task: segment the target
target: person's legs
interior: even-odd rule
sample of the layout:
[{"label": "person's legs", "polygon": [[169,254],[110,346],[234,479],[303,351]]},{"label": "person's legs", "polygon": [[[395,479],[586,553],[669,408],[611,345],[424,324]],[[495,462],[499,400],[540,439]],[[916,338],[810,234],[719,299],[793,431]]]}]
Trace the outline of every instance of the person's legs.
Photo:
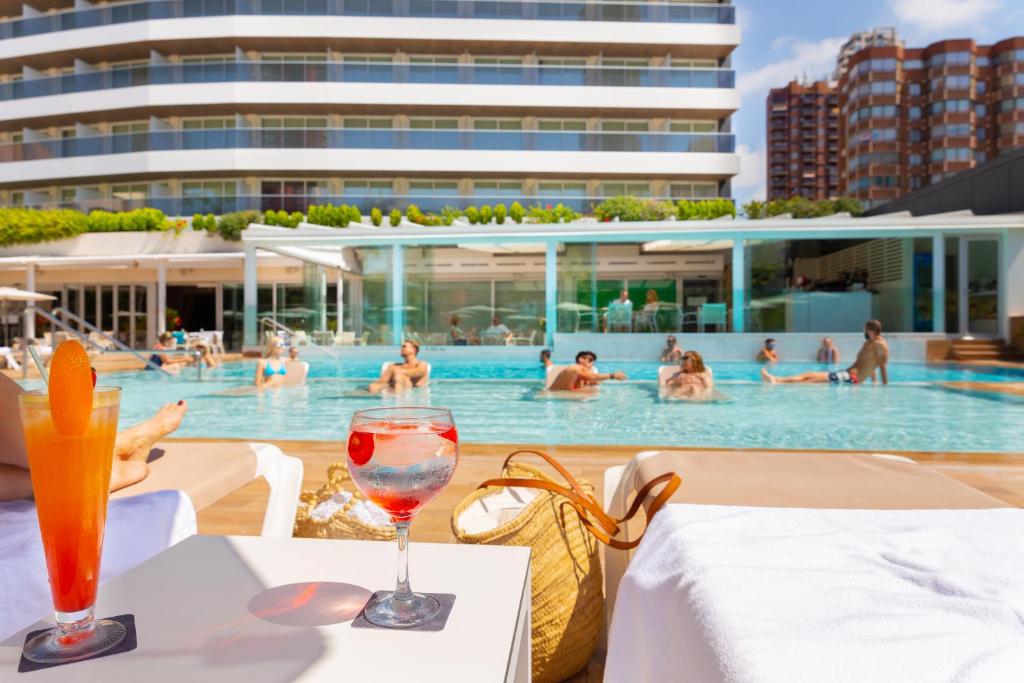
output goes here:
[{"label": "person's legs", "polygon": [[575,387],[579,373],[579,369],[575,367],[568,367],[561,371],[552,383],[548,388],[549,391],[571,390]]},{"label": "person's legs", "polygon": [[383,369],[380,377],[377,381],[369,383],[368,388],[369,393],[379,393],[391,387],[396,368],[394,363],[387,363]]},{"label": "person's legs", "polygon": [[774,384],[781,383],[828,383],[830,380],[828,372],[807,372],[792,376],[787,377],[783,376],[776,376],[769,373],[766,369],[762,368],[761,372],[762,380],[766,382]]}]

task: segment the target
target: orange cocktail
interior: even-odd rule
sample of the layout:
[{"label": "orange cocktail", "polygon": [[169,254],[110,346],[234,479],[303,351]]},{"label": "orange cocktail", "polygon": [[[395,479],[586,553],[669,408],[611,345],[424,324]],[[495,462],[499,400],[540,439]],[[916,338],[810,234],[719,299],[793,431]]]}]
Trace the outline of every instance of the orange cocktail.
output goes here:
[{"label": "orange cocktail", "polygon": [[93,612],[100,575],[100,566],[121,390],[113,387],[96,387],[91,393],[91,405],[79,406],[81,414],[77,425],[50,408],[57,394],[54,378],[51,382],[52,397],[45,390],[24,393],[20,397],[20,411],[43,547],[46,560],[58,628],[36,637],[26,645],[25,654],[30,660],[51,663],[81,659],[112,647],[124,637],[123,627],[115,622],[93,620]]}]

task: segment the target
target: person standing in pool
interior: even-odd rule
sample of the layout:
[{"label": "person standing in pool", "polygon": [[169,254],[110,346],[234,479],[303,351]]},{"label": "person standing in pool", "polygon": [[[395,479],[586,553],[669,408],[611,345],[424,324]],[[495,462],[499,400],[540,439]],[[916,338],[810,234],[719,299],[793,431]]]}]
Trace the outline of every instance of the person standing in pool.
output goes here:
[{"label": "person standing in pool", "polygon": [[779,383],[836,383],[858,384],[869,379],[874,380],[874,375],[877,369],[883,384],[888,384],[887,364],[889,357],[889,350],[887,342],[882,336],[882,326],[878,320],[868,320],[864,327],[865,342],[861,348],[853,365],[844,370],[825,372],[808,372],[788,377],[775,376],[762,369],[761,374],[764,381],[774,384]]},{"label": "person standing in pool", "polygon": [[835,345],[831,337],[824,337],[822,347],[818,350],[817,358],[818,362],[823,364],[830,365],[838,364],[840,361],[840,353],[838,349]]},{"label": "person standing in pool", "polygon": [[668,364],[682,362],[684,356],[683,349],[678,346],[677,340],[674,335],[668,335],[666,342],[666,346],[661,353],[660,358],[660,362]]},{"label": "person standing in pool", "polygon": [[580,351],[576,356],[576,362],[562,370],[548,388],[549,391],[573,391],[591,388],[596,388],[599,383],[609,380],[625,380],[626,376],[623,372],[603,373],[595,372],[594,365],[597,359],[596,354],[590,351]]},{"label": "person standing in pool", "polygon": [[371,383],[366,389],[371,393],[380,393],[386,390],[390,390],[397,394],[413,388],[426,386],[429,380],[429,365],[424,361],[418,359],[419,344],[410,340],[405,340],[400,347],[400,354],[403,359],[403,363],[388,363],[383,370],[380,378],[376,381]]},{"label": "person standing in pool", "polygon": [[542,365],[545,369],[550,368],[553,364],[551,357],[551,351],[548,349],[543,349],[540,353],[540,361]]},{"label": "person standing in pool", "polygon": [[257,362],[256,374],[254,383],[257,389],[277,388],[283,385],[287,369],[282,355],[284,350],[284,342],[280,337],[274,336],[269,339],[265,347],[261,359]]}]

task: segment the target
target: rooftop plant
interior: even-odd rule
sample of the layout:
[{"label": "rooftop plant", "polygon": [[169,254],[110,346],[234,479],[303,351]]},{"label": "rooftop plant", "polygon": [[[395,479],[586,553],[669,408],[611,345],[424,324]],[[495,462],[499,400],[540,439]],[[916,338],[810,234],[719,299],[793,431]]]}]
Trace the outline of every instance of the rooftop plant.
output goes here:
[{"label": "rooftop plant", "polygon": [[795,197],[785,200],[773,200],[769,202],[753,200],[743,205],[742,210],[749,219],[762,219],[787,214],[795,218],[812,218],[832,215],[837,213],[846,212],[853,216],[863,216],[864,210],[859,200],[848,198],[840,198],[833,200],[825,200],[813,201],[803,197]]}]

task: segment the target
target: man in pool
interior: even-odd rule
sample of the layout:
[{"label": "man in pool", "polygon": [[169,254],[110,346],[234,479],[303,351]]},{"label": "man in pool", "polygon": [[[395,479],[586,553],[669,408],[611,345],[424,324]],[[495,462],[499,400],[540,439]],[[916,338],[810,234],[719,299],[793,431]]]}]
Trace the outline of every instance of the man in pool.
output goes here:
[{"label": "man in pool", "polygon": [[855,385],[874,378],[875,370],[879,372],[883,385],[888,383],[887,365],[889,356],[888,344],[882,336],[881,323],[877,320],[868,320],[864,327],[865,341],[857,356],[854,364],[845,370],[822,372],[808,372],[788,377],[775,376],[762,369],[761,374],[764,381],[774,384],[779,383],[843,383]]},{"label": "man in pool", "polygon": [[548,349],[544,349],[540,351],[540,362],[544,367],[545,369],[550,367],[554,364],[551,358],[551,351]]},{"label": "man in pool", "polygon": [[[112,491],[128,486],[144,479],[148,474],[147,458],[154,445],[160,440],[177,429],[188,408],[184,400],[174,404],[166,404],[151,418],[135,426],[119,431],[115,442],[110,487]],[[22,499],[32,495],[32,487],[19,412],[18,396],[23,390],[15,382],[0,374],[0,415],[5,416],[0,422],[0,501]]]},{"label": "man in pool", "polygon": [[406,391],[412,388],[426,386],[429,379],[429,367],[427,363],[418,359],[419,345],[416,341],[405,340],[400,347],[400,354],[403,359],[403,363],[388,363],[383,370],[380,378],[368,386],[368,391],[375,394],[388,390],[398,393]]},{"label": "man in pool", "polygon": [[586,389],[595,389],[599,383],[609,380],[625,380],[626,376],[623,372],[603,373],[597,373],[594,367],[597,357],[592,351],[580,351],[576,356],[576,363],[562,370],[548,388],[549,391],[576,391]]}]

